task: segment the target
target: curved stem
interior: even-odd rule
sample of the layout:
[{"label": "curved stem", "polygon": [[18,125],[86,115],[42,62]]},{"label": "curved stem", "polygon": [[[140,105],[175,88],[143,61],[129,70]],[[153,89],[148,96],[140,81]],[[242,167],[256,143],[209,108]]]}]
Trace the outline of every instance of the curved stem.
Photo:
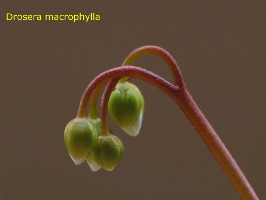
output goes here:
[{"label": "curved stem", "polygon": [[88,103],[88,101],[94,90],[99,84],[106,80],[110,78],[121,78],[127,76],[129,76],[133,78],[137,78],[147,82],[156,87],[170,96],[174,96],[176,91],[178,91],[179,87],[174,85],[173,85],[164,79],[157,75],[147,70],[137,67],[131,66],[127,66],[125,67],[117,67],[110,70],[104,72],[96,77],[88,86],[84,92],[80,102],[79,108],[78,110],[77,117],[85,117]]},{"label": "curved stem", "polygon": [[102,131],[101,134],[106,136],[107,135],[109,134],[108,127],[107,118],[108,108],[108,104],[110,96],[116,85],[119,80],[119,78],[114,78],[112,79],[111,79],[106,87],[102,97],[101,104],[101,108],[100,112],[101,122]]},{"label": "curved stem", "polygon": [[[171,55],[171,54],[161,47],[148,45],[136,49],[129,54],[124,61],[123,60],[122,66],[128,65],[132,65],[132,64],[135,60],[141,56],[148,54],[153,54],[161,57],[168,65],[174,77],[175,85],[177,85],[182,88],[183,87],[185,87],[185,83],[179,67],[175,60]],[[99,98],[100,93],[105,83],[104,84],[97,86],[97,87],[93,93],[91,99],[89,109],[89,117],[92,118],[97,118],[97,106]]]},{"label": "curved stem", "polygon": [[[258,200],[258,198],[252,187],[230,153],[206,118],[197,105],[185,87],[183,88],[173,85],[165,80],[159,76],[141,68],[130,66],[120,67],[106,71],[95,78],[90,84],[85,91],[82,97],[78,113],[78,117],[83,117],[87,106],[87,102],[90,95],[98,84],[107,79],[112,78],[119,78],[127,76],[134,78],[138,78],[149,83],[164,92],[169,96],[179,105],[181,109],[197,131],[204,142],[225,173],[237,191],[240,196],[243,200]],[[108,105],[108,101],[105,100],[104,103],[103,107]]]},{"label": "curved stem", "polygon": [[150,54],[154,54],[161,57],[169,66],[170,69],[174,77],[175,85],[177,85],[181,88],[186,86],[185,85],[184,80],[179,67],[175,60],[171,55],[171,54],[164,49],[157,46],[152,46],[148,45],[136,49],[129,54],[123,62],[122,66],[131,65],[132,65],[135,60],[139,57],[143,55]]},{"label": "curved stem", "polygon": [[96,87],[91,96],[91,99],[89,103],[89,118],[94,119],[96,119],[98,116],[97,112],[97,108],[99,97],[100,94],[103,88],[107,81],[104,81]]},{"label": "curved stem", "polygon": [[[223,169],[227,169],[233,173],[227,173],[227,175],[233,183],[233,185],[237,185],[236,189],[240,195],[244,199],[258,199],[258,198],[250,185],[242,172],[216,133],[205,117],[196,104],[187,90],[179,67],[176,62],[169,53],[165,50],[159,47],[155,46],[145,46],[138,48],[128,55],[128,57],[124,60],[123,65],[128,65],[132,64],[135,59],[142,55],[151,53],[162,57],[168,64],[174,76],[175,82],[180,88],[184,92],[181,92],[182,101],[179,99],[174,99],[179,105],[190,121],[199,133],[204,142],[211,145],[207,145],[210,151],[212,152]],[[220,149],[220,152],[218,154],[215,149]],[[214,147],[217,145],[219,148]],[[211,143],[208,141],[214,141]],[[233,172],[237,171],[237,173]],[[219,159],[216,158],[219,157]]]}]

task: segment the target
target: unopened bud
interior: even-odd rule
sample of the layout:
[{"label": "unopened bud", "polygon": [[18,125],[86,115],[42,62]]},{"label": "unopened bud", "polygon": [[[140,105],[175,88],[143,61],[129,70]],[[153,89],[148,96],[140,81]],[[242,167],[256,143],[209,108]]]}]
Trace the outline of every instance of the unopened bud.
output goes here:
[{"label": "unopened bud", "polygon": [[133,84],[126,81],[117,84],[115,91],[113,91],[110,97],[109,103],[108,106],[109,112],[112,117],[117,124],[129,135],[134,136],[138,135],[139,132],[141,127],[144,110],[144,100],[142,95],[139,89]]},{"label": "unopened bud", "polygon": [[117,137],[111,134],[110,134],[106,136],[100,136],[98,139],[98,143],[95,150],[94,155],[95,161],[104,169],[108,171],[112,171],[115,168],[122,158],[124,153],[124,146],[121,140]]},{"label": "unopened bud", "polygon": [[66,127],[64,133],[64,138],[65,144],[70,155],[75,164],[78,165],[84,162],[87,158],[93,151],[97,143],[97,133],[95,127],[87,120],[89,119],[81,118],[76,118],[72,120],[71,120]]}]

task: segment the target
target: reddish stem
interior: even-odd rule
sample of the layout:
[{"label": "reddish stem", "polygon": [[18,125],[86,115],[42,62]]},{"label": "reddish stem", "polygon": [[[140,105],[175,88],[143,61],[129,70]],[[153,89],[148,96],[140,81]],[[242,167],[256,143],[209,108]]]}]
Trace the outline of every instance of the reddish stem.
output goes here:
[{"label": "reddish stem", "polygon": [[[161,57],[168,65],[174,77],[175,85],[177,85],[182,88],[182,87],[186,87],[182,76],[181,71],[175,60],[171,55],[171,54],[164,49],[160,47],[147,45],[136,49],[129,54],[124,61],[123,60],[122,66],[128,65],[132,65],[135,59],[136,59],[143,55],[149,54],[153,54]],[[105,83],[99,85],[92,94],[90,103],[89,108],[89,117],[92,118],[96,118],[98,117],[97,112],[97,106],[99,98],[100,93]]]},{"label": "reddish stem", "polygon": [[150,54],[154,54],[161,57],[168,65],[174,77],[175,85],[177,85],[181,88],[185,86],[184,80],[179,67],[177,63],[173,57],[172,58],[171,54],[164,49],[157,46],[153,46],[147,45],[148,46],[143,46],[141,47],[136,49],[129,54],[123,62],[122,66],[131,65],[132,65],[133,61],[139,57],[143,55]]},{"label": "reddish stem", "polygon": [[231,154],[206,118],[197,105],[187,90],[186,89],[179,93],[182,94],[175,100],[176,102],[199,134],[202,139],[206,145],[229,179],[241,198],[244,200],[257,200],[259,199],[256,194],[252,187]]},{"label": "reddish stem", "polygon": [[179,89],[179,87],[173,85],[164,79],[157,75],[147,70],[138,67],[130,66],[126,66],[124,67],[117,67],[110,70],[106,71],[99,75],[91,82],[90,83],[84,92],[82,97],[80,103],[77,116],[82,118],[85,117],[89,98],[96,87],[104,81],[110,78],[121,78],[127,76],[129,76],[133,78],[137,78],[141,80],[145,81],[152,85],[156,87],[170,96],[175,96],[175,92]]},{"label": "reddish stem", "polygon": [[110,80],[104,91],[101,102],[101,108],[100,112],[101,122],[101,135],[107,135],[109,134],[108,127],[107,117],[108,109],[108,103],[110,96],[116,85],[119,80],[119,78],[114,78]]},{"label": "reddish stem", "polygon": [[[256,194],[243,173],[230,153],[221,140],[204,115],[200,110],[189,93],[185,87],[180,88],[170,83],[159,76],[141,68],[130,66],[120,67],[109,70],[101,74],[94,79],[87,88],[84,93],[81,100],[79,109],[78,113],[78,117],[85,117],[85,110],[87,106],[88,99],[91,94],[97,85],[103,81],[110,78],[119,78],[127,76],[133,78],[137,78],[147,82],[164,92],[169,96],[176,102],[192,124],[199,134],[202,139],[225,173],[237,191],[240,196],[243,200],[259,200]],[[109,93],[107,88],[104,103],[105,105],[102,104],[102,109],[107,107],[108,101],[107,101]],[[105,116],[103,124],[107,127],[107,117]],[[106,111],[101,114],[107,114]]]},{"label": "reddish stem", "polygon": [[99,96],[103,88],[107,81],[104,81],[96,87],[91,96],[91,98],[89,104],[89,118],[94,119],[98,118],[97,109]]}]

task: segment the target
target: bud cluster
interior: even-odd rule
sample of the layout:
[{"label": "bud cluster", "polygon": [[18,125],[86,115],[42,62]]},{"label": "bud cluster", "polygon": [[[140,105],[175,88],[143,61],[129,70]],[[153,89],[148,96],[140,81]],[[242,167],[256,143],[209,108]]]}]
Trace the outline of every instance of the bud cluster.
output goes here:
[{"label": "bud cluster", "polygon": [[[76,165],[78,165],[86,161],[93,172],[95,172],[102,168],[108,171],[112,171],[122,159],[124,152],[124,146],[121,140],[117,136],[113,135],[111,129],[109,129],[107,134],[102,134],[101,121],[99,118],[95,119],[77,117],[69,122],[64,131],[64,141],[70,156]],[[135,136],[139,133],[141,126],[144,110],[144,100],[142,95],[138,88],[133,84],[126,81],[120,81],[117,85],[115,89],[111,94],[108,105],[109,112],[112,118],[121,128],[126,133],[131,136]]]}]

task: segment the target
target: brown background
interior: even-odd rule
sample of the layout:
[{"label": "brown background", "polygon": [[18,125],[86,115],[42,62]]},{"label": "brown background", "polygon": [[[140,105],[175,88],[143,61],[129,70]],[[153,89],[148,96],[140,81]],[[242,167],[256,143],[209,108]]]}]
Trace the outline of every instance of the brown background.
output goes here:
[{"label": "brown background", "polygon": [[[102,171],[92,173],[85,163],[76,167],[68,156],[63,140],[63,131],[66,124],[75,116],[82,93],[89,82],[98,74],[115,66],[119,66],[126,55],[132,50],[143,45],[152,44],[166,48],[178,61],[191,94],[234,156],[261,199],[266,199],[265,184],[266,179],[265,84],[266,65],[265,58],[266,43],[265,12],[266,4],[261,2],[226,1],[223,3],[145,2],[87,3],[1,3],[1,10],[1,119],[1,181],[0,200],[37,200],[58,199],[62,200],[99,199],[133,199],[198,199],[211,200],[238,199],[236,193],[223,173],[179,108],[167,97],[152,87],[139,81],[133,81],[138,85],[145,97],[146,105],[143,125],[140,135],[135,138],[127,136],[110,120],[111,127],[124,142],[126,149],[125,157],[113,173]],[[70,14],[95,12],[101,14],[102,21],[85,23],[32,21],[24,22],[4,22],[5,12],[16,14]],[[145,56],[137,61],[135,65],[144,67],[163,76],[169,80],[173,80],[165,63],[155,56]]]}]

